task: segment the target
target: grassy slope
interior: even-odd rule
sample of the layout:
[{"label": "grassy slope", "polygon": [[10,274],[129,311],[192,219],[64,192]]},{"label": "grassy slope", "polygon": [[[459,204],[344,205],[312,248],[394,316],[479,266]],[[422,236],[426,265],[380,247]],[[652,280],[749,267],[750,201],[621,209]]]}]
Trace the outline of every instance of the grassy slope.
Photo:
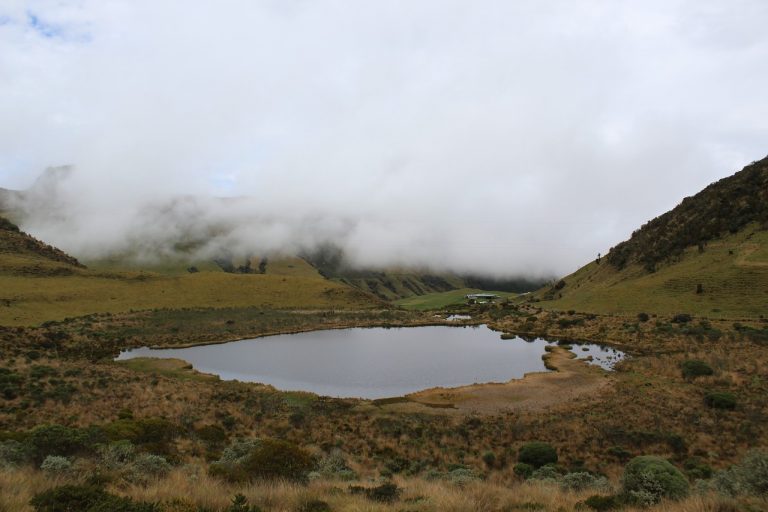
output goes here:
[{"label": "grassy slope", "polygon": [[114,313],[127,311],[160,308],[241,307],[257,306],[275,308],[367,308],[381,305],[368,294],[325,279],[294,262],[275,266],[278,273],[240,275],[214,271],[207,271],[191,274],[183,270],[186,266],[178,262],[163,263],[156,268],[162,272],[130,271],[114,271],[107,262],[93,269],[81,268],[73,258],[16,230],[15,226],[6,224],[0,231],[0,325],[34,325],[45,321],[102,312]]},{"label": "grassy slope", "polygon": [[[696,247],[689,247],[679,262],[661,266],[655,273],[648,273],[637,265],[620,270],[604,262],[600,265],[592,262],[564,279],[567,285],[554,295],[562,294],[562,298],[540,302],[542,306],[566,310],[570,309],[602,313],[626,313],[633,314],[643,311],[651,313],[673,313],[686,312],[703,316],[733,318],[754,317],[768,313],[768,231],[758,230],[754,224],[734,234],[710,242],[701,254]],[[696,294],[697,283],[703,285],[703,293]],[[537,295],[541,297],[545,293],[541,291]]]},{"label": "grassy slope", "polygon": [[474,293],[493,293],[503,297],[515,297],[519,294],[504,292],[492,292],[477,289],[467,288],[460,289],[439,293],[432,293],[424,295],[410,297],[396,301],[394,303],[407,309],[416,310],[426,310],[439,309],[446,306],[462,304],[466,302],[464,295]]},{"label": "grassy slope", "polygon": [[143,273],[124,273],[106,274],[90,271],[81,271],[73,275],[33,278],[16,275],[0,274],[0,325],[32,325],[48,320],[54,320],[100,312],[112,312],[159,308],[228,307],[261,306],[275,308],[363,308],[377,305],[368,295],[336,283],[310,278],[264,275],[237,275],[220,272],[204,272],[180,276],[165,276]]},{"label": "grassy slope", "polygon": [[397,300],[405,297],[409,297],[432,293],[439,293],[449,288],[459,288],[464,286],[463,282],[457,277],[446,275],[433,276],[428,274],[422,274],[415,272],[407,272],[395,270],[383,272],[374,272],[366,276],[351,275],[346,277],[334,278],[334,280],[372,293],[385,300]]}]

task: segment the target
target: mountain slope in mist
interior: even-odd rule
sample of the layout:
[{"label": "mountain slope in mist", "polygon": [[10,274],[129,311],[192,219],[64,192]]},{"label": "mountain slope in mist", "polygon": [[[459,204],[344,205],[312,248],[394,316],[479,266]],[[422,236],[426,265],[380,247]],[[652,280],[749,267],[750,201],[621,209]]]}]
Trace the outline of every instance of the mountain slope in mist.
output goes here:
[{"label": "mountain slope in mist", "polygon": [[48,271],[59,273],[66,272],[72,268],[84,268],[77,259],[56,248],[34,238],[19,229],[15,224],[3,217],[0,217],[0,268],[7,271],[41,273]]},{"label": "mountain slope in mist", "polygon": [[242,275],[203,271],[173,275],[116,269],[86,268],[71,256],[24,233],[13,223],[0,216],[0,325],[32,325],[47,321],[100,313],[119,313],[138,310],[196,308],[357,309],[380,308],[386,306],[370,294],[326,279],[310,272],[295,275],[288,273]]},{"label": "mountain slope in mist", "polygon": [[369,292],[385,300],[394,300],[467,288],[520,293],[535,290],[540,287],[544,280],[533,278],[515,278],[509,279],[460,274],[452,272],[437,272],[426,269],[391,268],[378,269],[357,267],[346,260],[345,254],[340,248],[329,245],[325,245],[310,253],[301,256],[312,265],[325,277]]},{"label": "mountain slope in mist", "polygon": [[[353,243],[346,238],[350,230],[360,219],[337,219],[300,215],[294,218],[291,207],[279,215],[261,209],[257,198],[243,197],[218,198],[195,196],[160,197],[147,200],[143,207],[134,212],[135,205],[109,204],[115,215],[104,216],[88,211],[88,205],[79,203],[79,188],[88,186],[77,181],[76,169],[70,166],[50,167],[26,190],[9,192],[0,197],[0,211],[7,211],[12,218],[36,233],[47,234],[71,245],[75,253],[91,267],[106,270],[142,270],[167,274],[184,274],[187,270],[222,271],[237,274],[271,274],[274,268],[280,268],[282,273],[321,276],[363,290],[385,300],[394,300],[419,295],[465,288],[521,292],[536,289],[544,281],[535,277],[495,277],[479,264],[469,273],[452,271],[444,267],[433,268],[418,262],[416,247],[408,249],[396,264],[386,255],[375,255],[382,248],[367,246],[363,250],[379,260],[378,266],[356,259],[360,241]],[[307,262],[317,270],[307,270]]]},{"label": "mountain slope in mist", "polygon": [[603,258],[588,264],[551,287],[538,292],[535,296],[556,308],[598,312],[647,313],[690,313],[718,317],[755,317],[765,314],[768,301],[768,157],[746,167],[734,175],[712,184],[694,196],[685,199],[674,209],[647,223],[634,233],[630,239],[617,245]]}]

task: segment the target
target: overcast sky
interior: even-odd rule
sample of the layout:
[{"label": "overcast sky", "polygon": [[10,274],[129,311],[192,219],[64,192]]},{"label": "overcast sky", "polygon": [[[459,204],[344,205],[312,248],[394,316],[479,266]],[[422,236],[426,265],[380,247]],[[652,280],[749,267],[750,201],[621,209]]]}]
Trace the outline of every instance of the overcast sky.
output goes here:
[{"label": "overcast sky", "polygon": [[463,0],[222,0],[215,2],[136,0],[29,1],[0,0],[0,188],[26,188],[47,165],[73,164],[77,169],[62,192],[69,216],[57,224],[31,219],[25,229],[76,254],[123,249],[148,229],[152,236],[176,236],[177,222],[153,222],[146,206],[178,195],[252,197],[231,210],[209,201],[195,202],[186,220],[240,222],[230,236],[246,246],[291,251],[329,238],[365,264],[429,264],[436,267],[506,274],[568,272],[627,237],[640,224],[676,205],[682,198],[768,154],[768,3],[764,0],[563,1]]}]

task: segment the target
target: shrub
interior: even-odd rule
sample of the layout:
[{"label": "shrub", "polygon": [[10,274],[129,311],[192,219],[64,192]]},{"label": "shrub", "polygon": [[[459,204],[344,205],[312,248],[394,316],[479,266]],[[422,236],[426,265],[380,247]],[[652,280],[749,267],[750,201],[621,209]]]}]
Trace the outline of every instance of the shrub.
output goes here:
[{"label": "shrub", "polygon": [[12,440],[8,440],[6,441],[0,442],[0,468],[15,468],[29,461],[30,455],[28,447],[18,441]]},{"label": "shrub", "polygon": [[554,465],[546,465],[537,469],[531,474],[530,479],[534,480],[549,481],[554,482],[558,481],[561,476],[561,474]]},{"label": "shrub", "polygon": [[152,445],[162,447],[174,439],[177,435],[179,430],[177,426],[171,422],[163,418],[150,417],[137,420],[130,418],[123,418],[104,426],[103,429],[108,438],[113,441],[127,440],[137,445]]},{"label": "shrub", "polygon": [[223,445],[226,440],[227,435],[223,428],[216,425],[206,425],[196,430],[197,435],[208,447],[219,447]]},{"label": "shrub", "polygon": [[303,481],[307,479],[309,471],[313,468],[313,460],[308,452],[288,442],[280,440],[250,440],[237,442],[225,449],[221,459],[210,467],[210,474],[235,482],[256,479],[282,479],[296,481]]},{"label": "shrub", "polygon": [[684,462],[683,466],[688,477],[693,480],[702,479],[708,479],[712,477],[714,470],[699,457],[692,457]]},{"label": "shrub", "polygon": [[525,445],[520,449],[518,460],[519,462],[528,464],[535,468],[539,468],[547,464],[553,464],[557,462],[558,458],[556,450],[550,445],[548,443],[538,442],[533,442]]},{"label": "shrub", "polygon": [[669,447],[678,455],[685,455],[688,451],[688,446],[685,440],[681,435],[672,433],[668,435],[666,441]]},{"label": "shrub", "polygon": [[513,472],[518,476],[524,479],[529,479],[535,469],[529,464],[525,463],[517,463],[513,468]]},{"label": "shrub", "polygon": [[263,440],[259,446],[243,463],[243,468],[252,478],[269,479],[281,479],[297,481],[303,481],[314,465],[310,454],[301,448],[288,442],[280,440]]},{"label": "shrub", "polygon": [[261,510],[258,506],[252,505],[254,506],[249,505],[247,498],[243,495],[238,493],[234,496],[230,505],[224,512],[261,512]]},{"label": "shrub", "polygon": [[107,469],[112,470],[122,468],[133,460],[135,456],[135,447],[128,441],[124,440],[100,446],[98,450],[101,460],[102,465]]},{"label": "shrub", "polygon": [[705,362],[698,360],[686,360],[681,365],[683,377],[687,379],[693,379],[700,376],[706,376],[713,375],[714,372],[711,366]]},{"label": "shrub", "polygon": [[353,480],[357,478],[357,474],[348,466],[340,451],[335,451],[319,461],[317,469],[309,479],[315,479],[324,478],[328,479]]},{"label": "shrub", "polygon": [[578,492],[590,489],[601,491],[607,491],[610,487],[608,480],[604,477],[594,475],[588,472],[574,472],[564,475],[560,480],[560,485],[562,489]]},{"label": "shrub", "polygon": [[628,461],[632,456],[632,452],[621,446],[613,446],[607,450],[607,453],[623,462]]},{"label": "shrub", "polygon": [[768,454],[760,451],[753,451],[748,453],[740,463],[732,466],[726,470],[717,473],[714,478],[714,487],[721,493],[732,497],[741,496],[768,497]]},{"label": "shrub", "polygon": [[677,323],[682,324],[690,322],[692,318],[690,314],[682,313],[681,314],[677,314],[672,317],[671,322],[673,323]]},{"label": "shrub", "polygon": [[472,470],[467,468],[457,468],[452,470],[448,473],[447,478],[449,482],[460,487],[462,487],[470,483],[475,482],[480,480],[480,476]]},{"label": "shrub", "polygon": [[643,312],[639,313],[638,313],[637,317],[639,321],[644,323],[645,322],[649,321],[650,318],[648,314]]},{"label": "shrub", "polygon": [[331,512],[331,507],[327,502],[317,499],[312,499],[302,502],[298,508],[297,507],[297,512]]},{"label": "shrub", "polygon": [[705,395],[705,404],[709,407],[717,409],[732,410],[736,408],[736,398],[732,393],[726,392],[710,392]]},{"label": "shrub", "polygon": [[399,498],[401,491],[395,483],[388,482],[372,488],[366,489],[365,494],[368,499],[383,503],[392,503]]},{"label": "shrub", "polygon": [[261,442],[259,439],[238,439],[231,443],[228,447],[224,449],[218,463],[225,464],[240,464],[245,461],[250,454],[257,449]]},{"label": "shrub", "polygon": [[36,512],[76,512],[87,511],[98,502],[107,499],[108,495],[103,489],[91,486],[85,486],[65,485],[45,491],[34,496],[29,504],[34,508]]},{"label": "shrub", "polygon": [[622,505],[620,498],[616,496],[612,496],[592,495],[583,502],[585,506],[592,510],[600,512],[607,511],[618,510]]},{"label": "shrub", "polygon": [[65,475],[71,471],[72,467],[72,463],[68,458],[60,456],[50,455],[45,458],[40,467],[41,470],[50,475],[55,476]]},{"label": "shrub", "polygon": [[26,440],[35,462],[39,464],[49,455],[55,455],[64,456],[73,455],[84,450],[89,443],[89,437],[86,432],[79,429],[54,424],[52,425],[42,425],[34,428],[29,434]]},{"label": "shrub", "polygon": [[108,493],[101,488],[93,486],[66,485],[51,489],[35,495],[29,503],[36,512],[159,512],[158,507],[154,504],[139,502],[135,502],[129,498],[119,497]]},{"label": "shrub", "polygon": [[494,453],[491,451],[487,451],[482,455],[482,459],[485,464],[489,469],[494,467],[496,461],[496,457]]},{"label": "shrub", "polygon": [[165,476],[171,471],[171,466],[164,457],[152,454],[141,454],[133,461],[124,475],[125,479],[131,482],[145,484],[151,480],[160,478]]},{"label": "shrub", "polygon": [[686,496],[689,490],[688,482],[683,474],[669,462],[661,457],[653,456],[640,456],[633,459],[626,465],[623,480],[624,491],[632,501],[640,505],[645,506],[657,503],[663,498],[680,499]]}]

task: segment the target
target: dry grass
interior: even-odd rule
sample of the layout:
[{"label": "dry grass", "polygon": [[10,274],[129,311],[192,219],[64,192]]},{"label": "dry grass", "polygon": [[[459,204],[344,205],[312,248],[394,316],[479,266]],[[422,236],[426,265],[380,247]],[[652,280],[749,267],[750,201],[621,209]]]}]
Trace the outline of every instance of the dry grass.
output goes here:
[{"label": "dry grass", "polygon": [[[483,511],[494,512],[537,511],[568,512],[578,510],[577,504],[595,493],[587,492],[577,493],[562,491],[555,485],[539,483],[520,483],[509,485],[501,485],[490,482],[478,482],[461,487],[445,482],[426,481],[418,478],[396,479],[403,491],[399,500],[392,504],[377,503],[347,492],[350,482],[318,481],[306,486],[280,482],[266,482],[243,485],[230,484],[211,478],[198,466],[187,466],[173,471],[164,479],[149,482],[146,486],[109,486],[111,492],[139,500],[162,503],[167,511],[182,510],[181,504],[207,507],[214,510],[222,510],[229,505],[232,496],[237,493],[245,495],[250,503],[270,512],[294,512],[310,499],[326,501],[334,512],[367,512],[400,511],[427,512],[470,512]],[[78,483],[80,480],[53,479],[29,468],[15,471],[0,470],[0,512],[20,512],[33,511],[27,504],[34,494],[63,483]],[[666,502],[649,509],[629,507],[622,509],[628,512],[644,510],[651,512],[717,512],[730,509],[724,507],[732,501],[712,495],[694,496],[680,502]],[[356,485],[372,486],[372,482],[352,482]],[[177,508],[170,507],[175,502]]]},{"label": "dry grass", "polygon": [[[684,312],[705,316],[736,318],[745,317],[755,318],[764,313],[768,298],[768,231],[758,231],[754,225],[708,245],[702,254],[694,247],[687,249],[681,261],[661,266],[655,273],[648,273],[638,266],[632,266],[620,271],[605,262],[599,265],[593,262],[564,278],[566,285],[563,289],[555,292],[555,300],[540,302],[540,306],[564,310],[573,309],[598,313],[636,314],[640,312],[671,314]],[[697,284],[703,285],[703,293],[696,294]],[[540,298],[544,292],[537,292]]]},{"label": "dry grass", "polygon": [[253,307],[321,309],[334,308],[361,308],[380,307],[379,303],[363,292],[320,278],[273,275],[239,275],[220,272],[205,272],[175,276],[141,273],[125,273],[107,274],[88,271],[77,271],[74,275],[35,277],[11,274],[0,274],[0,325],[34,325],[42,322],[97,313],[114,313],[157,308]]}]

